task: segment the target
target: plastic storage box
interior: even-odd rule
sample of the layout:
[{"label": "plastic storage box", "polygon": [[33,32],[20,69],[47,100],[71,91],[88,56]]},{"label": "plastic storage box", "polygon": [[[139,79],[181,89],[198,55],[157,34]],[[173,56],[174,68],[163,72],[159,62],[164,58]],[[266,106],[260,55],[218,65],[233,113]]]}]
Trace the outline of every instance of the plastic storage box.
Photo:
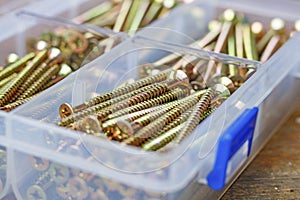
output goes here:
[{"label": "plastic storage box", "polygon": [[[68,148],[59,154],[54,151],[63,138],[69,138],[70,143],[75,143],[80,139],[91,146],[100,147],[96,155],[105,160],[104,165],[107,161],[114,162],[123,156],[113,143],[113,151],[106,152],[103,146],[109,148],[111,144],[105,141],[83,138],[71,131],[59,128],[52,125],[41,123],[36,120],[49,122],[58,118],[57,106],[66,101],[71,102],[75,105],[89,97],[97,89],[93,88],[86,90],[85,73],[78,72],[78,78],[74,75],[57,86],[62,89],[39,98],[17,110],[12,114],[7,115],[6,126],[7,134],[3,138],[5,145],[9,147],[10,167],[8,173],[13,176],[12,181],[15,194],[19,199],[26,198],[28,185],[35,181],[38,172],[33,169],[32,155],[46,160],[39,160],[41,164],[50,160],[49,167],[62,166],[62,171],[70,171],[68,181],[71,180],[80,189],[81,179],[76,177],[89,177],[87,171],[102,179],[93,184],[109,185],[101,189],[106,194],[121,190],[126,196],[130,196],[134,187],[140,195],[149,195],[155,198],[195,198],[216,197],[220,196],[260,149],[270,136],[272,132],[284,119],[293,108],[294,104],[298,102],[299,93],[297,89],[299,85],[299,61],[296,52],[299,35],[297,35],[282,48],[244,85],[221,107],[196,130],[205,127],[211,137],[207,140],[200,140],[200,144],[184,153],[177,162],[186,162],[183,169],[182,164],[178,164],[170,170],[164,170],[168,174],[160,173],[152,175],[129,174],[111,169],[111,163],[105,166],[96,161],[85,161],[89,152],[85,147],[75,148]],[[235,158],[236,163],[227,169],[236,169],[235,173],[228,172],[226,183],[222,190],[217,191],[210,189],[208,185],[212,187],[217,187],[210,172],[219,171],[214,169],[215,158],[219,141],[219,137],[226,128],[230,126],[246,108],[258,107],[259,111],[250,156],[243,162],[239,162],[241,158],[245,158],[248,150],[247,145],[241,148],[245,152],[239,152],[240,158]],[[263,11],[254,3],[250,6],[243,6],[243,4],[230,4],[231,0],[221,5],[206,2],[202,10],[208,13],[196,18],[198,22],[196,27],[200,30],[187,29],[188,24],[193,24],[193,20],[188,20],[191,12],[187,7],[178,8],[176,12],[185,11],[182,16],[174,11],[170,17],[153,24],[158,27],[163,26],[190,36],[195,39],[203,35],[208,20],[214,18],[224,8],[233,6],[254,15],[259,19],[268,19],[276,15],[292,21],[298,17],[294,14],[298,4],[294,2],[287,3],[287,12]],[[149,166],[144,163],[138,164],[137,168],[145,164],[144,169],[165,165],[154,161],[163,160],[168,160],[178,156],[178,152],[182,152],[185,147],[184,143],[180,148],[170,154],[158,157],[154,155],[150,160],[153,166]],[[157,39],[170,38],[170,42],[181,41],[186,44],[191,42],[192,38],[180,36],[184,40],[176,40],[176,37],[170,37],[165,28],[167,34],[157,34]],[[97,87],[98,92],[112,88],[116,85],[114,81],[109,83],[114,83]],[[115,57],[112,53],[100,59],[101,65]],[[223,123],[216,124],[214,128],[208,127],[212,119],[220,119]],[[124,45],[113,52],[125,53],[129,48]],[[39,103],[44,99],[48,99],[52,94],[54,99],[47,105]],[[135,59],[125,59],[130,66],[138,63]],[[205,129],[201,132],[195,131],[193,136],[197,137],[204,133]],[[174,16],[182,17],[182,23],[176,22]],[[49,199],[55,198],[54,194],[45,193]],[[63,90],[65,86],[72,86],[72,90]],[[140,32],[150,37],[150,31]],[[59,94],[64,94],[67,99],[60,99]],[[137,152],[128,147],[129,154]],[[59,192],[64,192],[68,194],[63,186]],[[192,164],[195,170],[187,171]],[[73,190],[75,197],[81,193]],[[226,117],[222,113],[226,107]],[[24,168],[20,169],[20,163],[24,164]],[[279,4],[271,3],[270,7]],[[53,166],[52,162],[59,164]],[[86,68],[91,69],[91,64]],[[184,156],[189,161],[184,161]],[[31,138],[37,138],[34,142]],[[118,165],[122,165],[122,159]],[[83,154],[78,156],[78,152]]]},{"label": "plastic storage box", "polygon": [[[31,39],[38,39],[42,33],[46,33],[48,31],[52,31],[59,27],[76,30],[92,30],[101,34],[107,34],[107,37],[115,41],[114,45],[121,42],[127,38],[126,34],[116,34],[112,31],[104,30],[100,28],[91,28],[87,26],[83,26],[77,25],[70,23],[66,23],[54,19],[50,19],[46,17],[41,18],[39,17],[30,15],[23,12],[19,12],[17,16],[5,16],[0,19],[6,21],[6,23],[10,23],[15,25],[12,32],[8,34],[0,34],[0,43],[2,48],[0,50],[0,65],[5,65],[5,61],[7,56],[11,53],[16,53],[20,56],[23,56],[28,53],[27,48],[28,41]],[[3,175],[6,167],[6,158],[5,154],[6,150],[4,146],[0,148],[0,172],[1,176],[0,191],[0,199],[2,190],[5,195],[6,186],[5,182],[6,176]],[[4,135],[5,133],[4,119],[7,114],[1,112],[0,123],[0,135]],[[82,65],[86,63],[92,61],[89,59],[85,59]],[[5,145],[5,138],[1,138],[1,144]]]},{"label": "plastic storage box", "polygon": [[[58,109],[59,105],[66,102],[76,105],[91,97],[95,92],[100,93],[110,90],[123,80],[138,75],[135,66],[146,61],[153,61],[169,51],[181,52],[186,51],[207,58],[215,59],[225,62],[242,63],[239,59],[232,60],[221,55],[216,56],[212,54],[194,51],[183,47],[179,48],[137,38],[132,41],[128,41],[118,46],[111,52],[89,64],[29,103],[17,109],[6,119],[7,131],[7,143],[10,148],[8,156],[12,158],[9,169],[12,176],[13,191],[18,199],[26,199],[35,195],[42,199],[76,198],[80,199],[97,198],[109,198],[116,199],[124,197],[133,198],[185,199],[190,198],[197,193],[197,198],[216,198],[227,188],[237,175],[250,161],[270,136],[273,131],[284,119],[293,108],[299,97],[299,76],[299,60],[296,51],[290,53],[288,49],[296,49],[300,39],[297,34],[269,61],[265,64],[240,88],[215,111],[212,115],[199,125],[192,135],[182,144],[172,151],[167,153],[147,153],[131,147],[121,147],[118,143],[86,136],[48,123],[59,120]],[[279,69],[278,66],[287,66]],[[42,172],[41,168],[48,170]]]}]

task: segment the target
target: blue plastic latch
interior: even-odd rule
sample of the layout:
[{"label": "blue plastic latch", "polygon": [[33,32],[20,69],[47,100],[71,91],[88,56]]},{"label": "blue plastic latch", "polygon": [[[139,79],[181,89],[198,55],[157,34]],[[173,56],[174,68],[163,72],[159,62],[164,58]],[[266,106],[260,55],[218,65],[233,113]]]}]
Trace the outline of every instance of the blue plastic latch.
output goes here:
[{"label": "blue plastic latch", "polygon": [[221,136],[218,143],[216,158],[213,169],[207,177],[208,184],[211,188],[215,190],[219,190],[223,188],[226,183],[226,179],[227,167],[228,163],[235,153],[248,141],[248,147],[247,156],[249,156],[251,149],[252,142],[255,125],[258,112],[258,108],[256,107],[254,108],[245,110],[241,115]]}]

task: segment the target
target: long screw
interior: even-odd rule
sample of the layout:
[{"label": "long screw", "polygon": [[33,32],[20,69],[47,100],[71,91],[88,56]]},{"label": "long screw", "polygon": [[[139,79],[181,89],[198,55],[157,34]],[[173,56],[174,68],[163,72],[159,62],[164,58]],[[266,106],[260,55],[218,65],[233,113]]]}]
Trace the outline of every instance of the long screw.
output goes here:
[{"label": "long screw", "polygon": [[86,109],[81,112],[77,113],[66,118],[63,118],[59,123],[60,126],[66,126],[92,113],[98,112],[96,111],[98,110],[102,110],[98,114],[99,118],[103,119],[114,112],[137,104],[142,102],[159,96],[168,91],[179,84],[186,84],[186,78],[183,78],[183,80],[174,80],[166,82],[159,83],[158,82],[156,87],[153,87],[153,88],[138,94],[134,96],[124,100],[105,108],[106,109],[98,109],[97,105]]},{"label": "long screw", "polygon": [[[12,103],[16,100],[32,85],[46,72],[48,68],[52,67],[54,65],[58,62],[62,62],[64,60],[60,60],[57,56],[58,56],[57,50],[60,52],[60,50],[54,48],[50,50],[49,51],[50,55],[48,60],[40,65],[26,80],[18,89],[15,95],[11,98],[10,103]],[[50,52],[55,52],[55,55],[51,55],[52,53]],[[59,60],[60,61],[55,61],[55,60]],[[48,77],[51,78],[51,77],[52,76]]]},{"label": "long screw", "polygon": [[18,72],[22,70],[26,65],[27,62],[34,58],[35,54],[33,52],[26,55],[22,58],[15,62],[11,64],[10,64],[4,68],[4,69],[0,71],[0,80],[1,80],[16,72]]},{"label": "long screw", "polygon": [[107,119],[111,119],[122,116],[128,114],[145,109],[158,105],[160,105],[169,102],[176,100],[174,99],[179,99],[185,96],[189,93],[189,90],[186,88],[175,88],[174,90],[170,91],[167,93],[160,96],[135,105],[116,112],[108,116]]},{"label": "long screw", "polygon": [[[146,114],[143,116],[131,122],[127,120],[128,121],[121,119],[117,120],[113,120],[116,122],[111,127],[106,127],[102,125],[103,129],[109,128],[113,133],[116,129],[122,132],[127,137],[134,134],[137,130],[147,125],[161,116],[166,113],[180,105],[183,101],[183,99],[180,100],[172,101],[168,103],[159,109],[153,112]],[[187,91],[182,90],[180,91],[178,92],[182,94],[177,94],[176,93],[175,98],[179,95],[183,96],[187,94]],[[168,99],[168,97],[166,98],[164,99]],[[175,88],[178,89],[180,88]]]},{"label": "long screw", "polygon": [[88,115],[96,113],[108,107],[127,99],[132,98],[132,97],[147,91],[151,90],[156,89],[159,87],[160,87],[160,83],[153,83],[155,84],[148,85],[146,86],[130,92],[126,94],[120,95],[122,96],[117,96],[101,103],[97,104],[79,112],[75,113],[72,115],[62,119],[62,121],[72,120],[72,123],[76,117],[77,120],[78,119],[82,118]]},{"label": "long screw", "polygon": [[5,105],[2,107],[0,107],[0,110],[4,110],[4,111],[8,112],[23,104],[24,104],[30,101],[35,97],[39,94],[38,93],[34,95],[26,98],[24,99],[18,100],[12,103]]},{"label": "long screw", "polygon": [[166,70],[156,75],[145,78],[135,82],[125,87],[121,87],[113,90],[110,92],[100,95],[89,100],[80,105],[76,106],[72,108],[70,105],[66,104],[66,103],[61,105],[60,109],[61,117],[63,118],[71,115],[87,108],[103,102],[108,100],[115,96],[119,96],[125,94],[142,87],[152,84],[156,82],[160,82],[165,80],[169,77],[170,73],[174,70]]},{"label": "long screw", "polygon": [[[124,144],[137,146],[148,138],[152,136],[156,132],[160,130],[166,125],[167,125],[177,118],[188,109],[194,106],[199,100],[199,96],[196,96],[196,98],[192,98],[189,100],[184,102],[180,105],[159,118],[148,125],[140,129],[137,133],[133,135],[123,142]],[[203,96],[207,96],[207,93],[210,94],[212,93],[212,89],[208,89],[204,95]]]},{"label": "long screw", "polygon": [[[182,121],[187,119],[184,119],[180,120],[179,118],[172,123],[168,125],[154,137],[147,140],[141,147],[145,150],[158,151],[156,150],[163,151],[165,150],[163,149],[170,149],[166,147],[169,145],[172,146],[170,143],[181,131],[187,124],[186,121]],[[211,114],[215,109],[210,109],[206,111],[202,117],[201,115],[201,121],[203,120]],[[183,114],[190,115],[192,111],[192,110],[190,110]],[[163,131],[164,129],[164,133]]]},{"label": "long screw", "polygon": [[40,65],[40,64],[47,56],[47,52],[46,50],[38,53],[31,63],[26,66],[18,75],[13,81],[10,86],[10,87],[5,90],[1,95],[0,93],[0,106],[2,106],[6,104],[16,92],[17,90],[20,86],[26,79],[36,68],[36,67]]}]

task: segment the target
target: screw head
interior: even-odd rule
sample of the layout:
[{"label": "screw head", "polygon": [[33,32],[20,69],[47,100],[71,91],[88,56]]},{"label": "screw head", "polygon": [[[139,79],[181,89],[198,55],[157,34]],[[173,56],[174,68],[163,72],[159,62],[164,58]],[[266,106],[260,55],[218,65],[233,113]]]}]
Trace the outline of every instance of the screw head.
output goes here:
[{"label": "screw head", "polygon": [[32,164],[36,170],[41,171],[46,171],[44,170],[48,169],[49,165],[49,161],[48,160],[36,157],[33,157],[32,155],[31,160]]},{"label": "screw head", "polygon": [[280,31],[284,30],[285,24],[285,22],[280,18],[274,18],[274,20],[273,18],[270,25],[271,27],[274,31]]},{"label": "screw head", "polygon": [[64,104],[60,105],[59,110],[59,114],[61,118],[65,118],[71,115],[73,115],[74,112],[72,107],[71,105],[67,103],[62,103]]},{"label": "screw head", "polygon": [[47,200],[47,197],[45,192],[40,186],[36,185],[33,185],[29,187],[26,193],[27,197],[27,199],[32,200]]},{"label": "screw head", "polygon": [[58,183],[56,184],[61,184],[66,182],[69,179],[70,175],[68,168],[61,165],[60,165],[53,163],[52,163],[49,169],[49,173],[54,182]]}]

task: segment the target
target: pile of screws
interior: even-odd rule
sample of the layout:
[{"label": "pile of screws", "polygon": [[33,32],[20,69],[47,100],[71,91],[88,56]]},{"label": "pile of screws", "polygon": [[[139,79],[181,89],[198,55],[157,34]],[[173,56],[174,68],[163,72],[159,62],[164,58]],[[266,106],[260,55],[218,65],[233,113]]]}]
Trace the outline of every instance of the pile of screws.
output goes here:
[{"label": "pile of screws", "polygon": [[77,199],[86,200],[90,199],[95,200],[102,199],[100,200],[117,199],[140,199],[163,198],[166,194],[158,194],[146,191],[135,189],[120,183],[110,180],[102,178],[96,175],[72,168],[69,168],[59,164],[37,157],[31,157],[32,165],[34,169],[34,173],[31,174],[30,179],[26,183],[28,186],[26,190],[26,195],[27,199],[37,199],[41,200],[52,199]]},{"label": "pile of screws", "polygon": [[[300,31],[300,20],[295,21],[293,29],[289,31],[285,23],[285,21],[280,18],[273,18],[267,31],[262,22],[256,21],[250,23],[243,13],[238,13],[231,9],[227,9],[220,15],[219,20],[213,20],[209,22],[208,27],[209,32],[201,39],[190,45],[195,48],[206,48],[218,53],[223,53],[241,58],[246,58],[250,60],[255,60],[260,61],[263,63],[267,61],[285,42],[297,32]],[[230,66],[229,66],[221,71],[228,74],[232,71]],[[253,73],[249,73],[245,76],[249,77]]]},{"label": "pile of screws", "polygon": [[110,92],[97,96],[82,104],[73,108],[69,104],[65,103],[60,106],[60,115],[62,118],[58,125],[85,132],[85,133],[118,141],[126,145],[131,145],[140,147],[146,150],[158,150],[163,151],[177,145],[196,128],[196,126],[220,105],[230,94],[228,88],[222,84],[215,83],[210,87],[196,91],[191,88],[188,76],[181,70],[168,69],[158,73],[158,74],[141,79],[133,83],[115,89]]},{"label": "pile of screws", "polygon": [[[231,9],[227,9],[222,14],[219,20],[212,20],[208,25],[209,32],[202,38],[189,45],[190,47],[202,49],[218,53],[222,53],[241,58],[245,58],[249,60],[255,60],[264,63],[286,42],[288,38],[293,36],[296,32],[300,31],[300,20],[297,20],[292,31],[288,32],[285,26],[285,22],[279,18],[275,18],[271,21],[269,30],[265,30],[262,23],[257,21],[250,24],[244,15],[240,13],[237,13]],[[150,75],[154,71],[166,69],[166,67],[170,67],[175,70],[177,69],[181,69],[186,72],[189,77],[193,89],[206,88],[209,82],[223,82],[232,92],[254,74],[256,67],[237,67],[231,64],[226,65],[212,61],[208,62],[204,60],[191,55],[185,56],[180,53],[173,53],[151,64],[140,66],[139,75],[142,78]]]},{"label": "pile of screws", "polygon": [[182,3],[189,3],[194,0],[107,0],[73,19],[74,22],[79,23],[85,23],[106,28],[111,29],[116,32],[128,32],[129,34],[133,34],[140,28],[142,28],[148,25],[155,20],[164,16],[172,9],[178,5]]},{"label": "pile of screws", "polygon": [[85,32],[81,32],[77,30],[63,28],[61,27],[52,32],[44,32],[39,39],[29,39],[27,42],[27,46],[28,54],[21,58],[17,55],[13,53],[8,56],[7,61],[7,65],[0,68],[0,109],[8,112],[17,107],[29,101],[39,93],[55,84],[80,67],[85,63],[89,62],[104,53],[110,51],[112,47],[116,45],[119,41],[116,39],[101,35],[97,33]]}]

